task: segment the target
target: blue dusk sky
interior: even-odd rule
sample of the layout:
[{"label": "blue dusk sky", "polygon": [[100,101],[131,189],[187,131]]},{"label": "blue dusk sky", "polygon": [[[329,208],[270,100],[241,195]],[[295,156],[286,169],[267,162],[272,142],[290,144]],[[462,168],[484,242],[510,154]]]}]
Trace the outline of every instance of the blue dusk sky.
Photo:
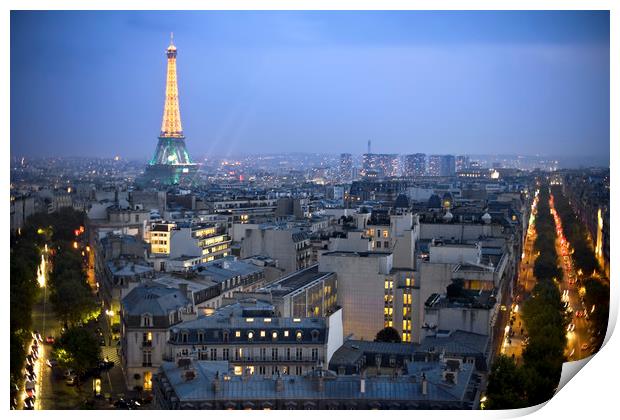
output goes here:
[{"label": "blue dusk sky", "polygon": [[369,138],[376,153],[531,154],[596,157],[609,162],[609,12],[567,11],[446,12],[426,11],[295,12],[125,11],[49,12],[15,11],[11,13],[11,155],[32,157],[67,156],[150,158],[157,143],[164,102],[166,60],[165,51],[172,30],[177,47],[181,114],[188,150],[193,157],[282,152],[364,153]]}]

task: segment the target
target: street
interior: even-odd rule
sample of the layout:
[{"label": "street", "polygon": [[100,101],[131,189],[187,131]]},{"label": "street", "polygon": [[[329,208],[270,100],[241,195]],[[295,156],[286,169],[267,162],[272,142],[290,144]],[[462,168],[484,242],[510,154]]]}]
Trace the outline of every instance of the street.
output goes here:
[{"label": "street", "polygon": [[[57,340],[61,335],[62,325],[55,315],[49,302],[48,290],[48,273],[47,260],[43,259],[38,269],[38,283],[43,289],[39,300],[32,307],[32,329],[40,333],[42,341],[38,343],[37,360],[32,364],[36,375],[36,383],[34,408],[38,410],[53,409],[77,409],[83,407],[85,401],[93,399],[94,395],[92,379],[88,379],[78,386],[67,385],[63,376],[63,370],[58,367],[51,368],[47,363],[51,356],[53,345],[45,343],[46,338],[50,336]],[[83,328],[94,329],[100,327],[107,345],[101,347],[103,359],[114,362],[114,367],[101,373],[101,393],[104,398],[95,399],[94,407],[99,409],[112,408],[106,398],[118,399],[127,395],[127,391],[116,342],[112,341],[106,316],[102,314],[97,322]],[[21,396],[22,400],[18,402],[18,408],[23,408],[24,391]],[[93,277],[93,270],[89,269],[89,278]],[[35,342],[34,338],[29,347]]]}]

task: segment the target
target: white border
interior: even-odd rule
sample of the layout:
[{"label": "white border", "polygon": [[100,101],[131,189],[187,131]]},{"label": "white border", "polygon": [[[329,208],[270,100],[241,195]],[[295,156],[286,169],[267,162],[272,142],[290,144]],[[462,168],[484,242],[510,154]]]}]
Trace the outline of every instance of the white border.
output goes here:
[{"label": "white border", "polygon": [[[341,10],[345,9],[368,10],[583,10],[610,10],[611,30],[610,50],[611,54],[611,116],[618,115],[618,78],[620,74],[618,41],[620,21],[618,1],[598,0],[585,1],[573,0],[469,1],[448,0],[443,2],[414,0],[408,1],[329,1],[323,0],[307,1],[276,0],[266,1],[236,0],[203,2],[184,0],[173,2],[160,0],[144,1],[97,0],[85,2],[67,0],[47,1],[9,0],[3,2],[0,36],[6,61],[0,68],[3,76],[0,86],[0,97],[5,102],[0,117],[0,125],[4,132],[2,145],[4,149],[5,169],[2,173],[3,178],[4,196],[8,204],[10,175],[8,170],[10,129],[9,125],[10,89],[9,65],[10,10],[64,10],[68,9],[95,10],[185,10],[197,9],[228,10],[244,9],[257,10]],[[451,419],[455,416],[467,418],[511,418],[531,413],[532,418],[607,418],[612,417],[615,410],[620,369],[617,360],[620,346],[616,335],[611,336],[603,349],[547,404],[539,410],[534,409],[497,412],[448,412],[440,411],[407,413],[411,416],[432,416],[439,419]],[[91,417],[98,418],[113,416],[151,417],[167,417],[171,413],[150,411],[132,412],[115,412],[96,411],[87,414]],[[5,268],[2,319],[3,337],[8,337],[8,292],[9,264]],[[619,155],[620,131],[617,118],[612,117],[610,147],[612,160]],[[610,326],[614,327],[617,318],[619,291],[611,278],[612,304]],[[7,236],[9,232],[8,205],[2,225],[3,237],[2,247],[3,255],[9,255]],[[48,412],[31,414],[53,419],[61,417],[84,415],[80,412]],[[8,378],[8,344],[6,340],[2,359],[4,379]],[[347,413],[355,418],[387,414],[383,412],[352,411]],[[291,413],[273,412],[252,412],[252,417],[260,416],[283,417]],[[296,411],[294,417],[309,418],[321,413]],[[616,218],[612,218],[611,225],[612,243],[617,239]],[[218,416],[245,416],[248,412],[217,412]],[[616,193],[611,195],[611,207],[616,210],[618,202]],[[612,184],[616,186],[616,172],[613,163],[611,168]],[[12,416],[29,416],[26,412],[10,412]],[[611,259],[616,262],[618,253],[611,249]],[[186,413],[191,417],[202,413]]]}]

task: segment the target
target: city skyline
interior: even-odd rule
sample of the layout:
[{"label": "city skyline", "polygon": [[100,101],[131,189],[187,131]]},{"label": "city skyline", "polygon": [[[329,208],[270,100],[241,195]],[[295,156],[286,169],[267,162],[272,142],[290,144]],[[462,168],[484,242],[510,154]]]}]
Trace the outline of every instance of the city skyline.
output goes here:
[{"label": "city skyline", "polygon": [[[155,146],[163,96],[160,89],[165,80],[165,63],[162,56],[170,31],[174,31],[179,49],[180,102],[189,153],[196,156],[273,153],[312,152],[363,154],[368,138],[373,140],[373,153],[531,154],[593,157],[609,161],[609,14],[605,12],[186,12],[13,12],[11,47],[11,154],[33,156],[121,156],[146,159]],[[379,30],[373,36],[359,31],[372,22]],[[62,47],[64,59],[58,61],[51,42]],[[356,97],[362,87],[368,102]],[[50,96],[56,99],[56,107],[48,107]],[[84,38],[71,35],[83,30]],[[59,36],[42,36],[49,31]],[[255,31],[267,28],[261,36]]]}]

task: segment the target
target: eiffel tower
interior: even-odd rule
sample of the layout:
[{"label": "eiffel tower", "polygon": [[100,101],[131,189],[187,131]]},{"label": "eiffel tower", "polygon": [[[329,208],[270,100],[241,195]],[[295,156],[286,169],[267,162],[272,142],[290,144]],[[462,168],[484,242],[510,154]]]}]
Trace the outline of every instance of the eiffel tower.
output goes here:
[{"label": "eiffel tower", "polygon": [[166,95],[161,130],[157,147],[153,157],[146,166],[145,175],[146,183],[154,184],[173,185],[191,181],[197,169],[197,164],[192,162],[186,149],[185,138],[182,128],[180,115],[176,65],[177,49],[173,41],[173,36],[171,33],[171,41],[166,51],[167,63]]}]

